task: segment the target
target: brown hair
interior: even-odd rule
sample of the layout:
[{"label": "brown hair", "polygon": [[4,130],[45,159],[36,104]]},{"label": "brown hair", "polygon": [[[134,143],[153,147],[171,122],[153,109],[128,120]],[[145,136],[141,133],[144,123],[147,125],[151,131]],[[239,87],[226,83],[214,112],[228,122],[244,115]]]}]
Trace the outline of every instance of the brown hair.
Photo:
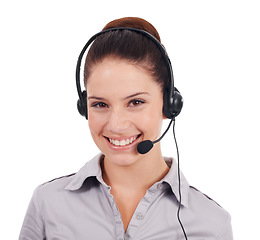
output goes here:
[{"label": "brown hair", "polygon": [[[165,91],[169,80],[168,79],[167,67],[161,52],[152,40],[142,34],[127,30],[117,30],[113,31],[109,31],[97,37],[89,49],[86,59],[84,73],[84,81],[86,86],[87,80],[91,73],[92,67],[106,57],[111,56],[119,58],[133,64],[137,64],[147,70],[154,78],[162,88],[163,92]],[[143,19],[135,17],[127,17],[125,18],[117,19],[108,23],[103,29],[104,30],[119,27],[126,27],[144,30],[152,34],[160,43],[160,37],[157,31],[152,24]]]}]

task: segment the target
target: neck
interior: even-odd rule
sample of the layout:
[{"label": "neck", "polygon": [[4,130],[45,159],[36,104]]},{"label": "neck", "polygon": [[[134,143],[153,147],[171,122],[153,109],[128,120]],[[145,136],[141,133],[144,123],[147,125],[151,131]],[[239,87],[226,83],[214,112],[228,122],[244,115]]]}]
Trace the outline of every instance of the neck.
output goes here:
[{"label": "neck", "polygon": [[137,161],[130,165],[124,165],[124,166],[113,164],[114,162],[105,157],[102,163],[103,178],[107,185],[112,186],[110,187],[123,190],[126,189],[129,191],[145,191],[151,187],[155,183],[159,181],[168,173],[169,169],[162,156],[159,146],[157,146],[158,148],[156,152],[156,148],[151,150],[152,151],[145,155],[137,155]]}]

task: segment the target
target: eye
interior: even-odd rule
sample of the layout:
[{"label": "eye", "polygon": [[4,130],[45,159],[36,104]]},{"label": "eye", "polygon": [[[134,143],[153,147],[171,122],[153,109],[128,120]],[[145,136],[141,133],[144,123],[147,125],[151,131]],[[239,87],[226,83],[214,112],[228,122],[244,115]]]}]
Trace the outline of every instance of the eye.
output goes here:
[{"label": "eye", "polygon": [[108,106],[108,105],[102,102],[98,102],[91,104],[91,107],[98,108],[107,108]]},{"label": "eye", "polygon": [[145,103],[146,102],[140,99],[134,99],[130,101],[128,105],[131,107],[137,106],[141,105]]}]

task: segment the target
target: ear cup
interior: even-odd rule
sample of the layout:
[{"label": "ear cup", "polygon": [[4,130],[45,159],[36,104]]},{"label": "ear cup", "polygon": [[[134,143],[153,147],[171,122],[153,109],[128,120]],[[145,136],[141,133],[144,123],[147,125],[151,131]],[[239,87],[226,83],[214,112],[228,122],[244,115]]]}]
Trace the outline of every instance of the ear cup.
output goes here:
[{"label": "ear cup", "polygon": [[87,102],[86,99],[87,95],[85,89],[82,93],[82,97],[84,98],[78,100],[77,102],[77,106],[78,110],[81,115],[86,117],[87,120],[88,118]]},{"label": "ear cup", "polygon": [[167,89],[164,95],[163,112],[166,117],[170,119],[172,119],[179,115],[180,111],[181,112],[183,105],[183,99],[179,91],[175,88],[174,87],[174,92],[173,96],[169,96],[169,92]]}]

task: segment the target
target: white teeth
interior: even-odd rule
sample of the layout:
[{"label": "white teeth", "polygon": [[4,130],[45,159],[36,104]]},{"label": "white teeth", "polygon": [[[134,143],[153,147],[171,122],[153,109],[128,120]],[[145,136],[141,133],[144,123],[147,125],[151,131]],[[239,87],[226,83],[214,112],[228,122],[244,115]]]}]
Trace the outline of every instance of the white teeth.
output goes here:
[{"label": "white teeth", "polygon": [[137,137],[131,137],[130,139],[118,140],[111,139],[109,138],[110,143],[117,146],[124,146],[130,144],[134,141],[135,141]]}]

